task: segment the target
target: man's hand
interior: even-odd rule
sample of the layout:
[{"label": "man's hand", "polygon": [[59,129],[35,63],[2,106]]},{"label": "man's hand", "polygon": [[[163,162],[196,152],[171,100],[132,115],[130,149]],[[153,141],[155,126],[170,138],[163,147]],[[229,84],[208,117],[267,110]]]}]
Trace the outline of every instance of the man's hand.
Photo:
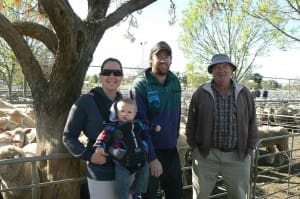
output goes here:
[{"label": "man's hand", "polygon": [[105,163],[106,163],[106,158],[108,155],[104,150],[103,148],[99,147],[97,147],[94,154],[92,155],[91,160],[92,163],[101,165]]},{"label": "man's hand", "polygon": [[159,160],[158,159],[154,159],[156,160],[151,161],[149,165],[150,167],[150,171],[152,176],[157,177],[159,177],[163,172],[162,166]]}]

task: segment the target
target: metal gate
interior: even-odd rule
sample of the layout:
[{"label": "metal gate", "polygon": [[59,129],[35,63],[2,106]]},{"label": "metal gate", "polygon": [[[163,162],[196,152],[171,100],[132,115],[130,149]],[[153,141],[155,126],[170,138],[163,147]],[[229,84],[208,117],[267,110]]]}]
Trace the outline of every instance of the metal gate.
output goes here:
[{"label": "metal gate", "polygon": [[[252,160],[250,190],[250,199],[267,198],[300,198],[300,133],[293,133],[293,134],[260,139],[257,143]],[[262,146],[267,142],[274,142],[278,141],[278,143],[284,139],[288,139],[289,146],[289,150],[280,151],[276,150],[276,152],[272,153],[267,152],[264,150],[262,150]]]},{"label": "metal gate", "polygon": [[[300,198],[300,132],[288,135],[260,139],[256,145],[256,148],[253,154],[252,161],[251,177],[249,193],[249,199],[272,198]],[[32,176],[32,183],[29,185],[10,187],[6,189],[0,189],[0,192],[24,189],[32,189],[32,198],[37,199],[36,190],[40,187],[47,186],[54,184],[76,182],[83,182],[87,179],[85,177],[65,179],[54,181],[41,183],[37,182],[36,176]],[[32,157],[28,158],[24,158],[4,160],[0,160],[0,165],[8,165],[25,162],[31,162],[32,166],[32,169],[36,169],[36,161],[59,159],[62,158],[74,158],[69,154],[56,154],[56,155]],[[289,150],[272,153],[265,152],[261,147],[263,143],[272,140],[278,140],[283,138],[288,138],[289,142]],[[185,165],[182,169],[184,174],[183,178],[186,180],[183,189],[189,193],[183,199],[191,199],[191,188],[192,190],[191,176],[187,177],[187,172],[191,172],[191,165]],[[222,182],[222,178],[220,177],[215,189],[215,191],[209,198],[226,198],[226,191]],[[273,163],[266,164],[265,161],[269,158],[274,159]],[[285,157],[283,162],[278,161],[281,156]]]}]

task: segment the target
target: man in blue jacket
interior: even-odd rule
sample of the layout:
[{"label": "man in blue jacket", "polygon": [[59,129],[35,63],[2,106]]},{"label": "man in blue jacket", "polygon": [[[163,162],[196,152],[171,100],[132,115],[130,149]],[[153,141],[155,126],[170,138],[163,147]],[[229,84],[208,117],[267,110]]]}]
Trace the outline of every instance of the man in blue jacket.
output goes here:
[{"label": "man in blue jacket", "polygon": [[161,132],[151,132],[151,137],[157,157],[156,159],[150,160],[150,174],[147,193],[143,194],[143,199],[150,199],[157,198],[157,194],[159,183],[162,190],[164,190],[166,199],[181,199],[182,195],[182,176],[180,163],[178,153],[176,146],[179,132],[180,117],[181,111],[181,89],[179,79],[169,70],[172,62],[172,51],[169,45],[165,41],[160,41],[153,46],[150,53],[150,68],[146,69],[144,73],[135,80],[130,91],[131,97],[135,99],[139,110],[138,117],[143,120],[149,120],[152,124],[161,126]]}]

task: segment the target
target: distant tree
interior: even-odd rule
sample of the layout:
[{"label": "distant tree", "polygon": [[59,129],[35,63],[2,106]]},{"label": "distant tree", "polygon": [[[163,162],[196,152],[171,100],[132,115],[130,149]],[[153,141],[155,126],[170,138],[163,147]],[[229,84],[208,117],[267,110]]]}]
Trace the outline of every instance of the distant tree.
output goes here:
[{"label": "distant tree", "polygon": [[[5,82],[8,88],[9,97],[11,96],[11,92],[13,88],[13,85],[18,85],[26,91],[27,83],[22,73],[20,65],[17,61],[15,56],[11,48],[6,41],[2,38],[0,38],[0,46],[1,50],[0,59],[0,71],[2,78]],[[25,20],[28,22],[38,22],[48,26],[49,21],[44,17],[38,13],[37,9],[34,9],[34,4],[35,6],[34,0],[20,1],[14,1],[10,0],[8,1],[4,1],[0,7],[1,13],[7,17],[11,21],[21,21]],[[23,27],[17,30],[24,32],[24,38],[28,44],[36,58],[41,63],[41,67],[45,75],[50,72],[49,71],[48,67],[50,67],[49,62],[49,57],[53,63],[53,56],[41,42],[30,37],[27,37],[25,31],[27,30]]]},{"label": "distant tree", "polygon": [[[29,21],[24,18],[19,20],[11,21],[6,13],[1,12],[0,17],[0,35],[10,47],[14,54],[30,87],[33,98],[33,105],[36,112],[36,119],[38,147],[38,155],[48,155],[67,152],[61,141],[64,126],[68,112],[72,104],[80,95],[84,80],[85,75],[93,57],[94,52],[106,30],[120,22],[134,12],[144,8],[157,0],[131,0],[121,1],[99,0],[90,0],[81,3],[88,3],[87,17],[83,20],[75,13],[67,0],[38,0],[31,3],[32,10],[39,11],[43,16],[49,20],[50,24],[46,26],[41,23]],[[79,160],[71,158],[53,161],[41,161],[38,166],[41,172],[41,179],[44,183],[53,180],[79,177]],[[65,184],[58,184],[42,188],[42,194],[41,198],[45,199],[62,198],[79,198],[79,189],[77,183],[69,183]],[[25,37],[29,37],[39,41],[47,48],[53,57],[53,61],[47,64],[51,69],[48,74],[44,74],[43,67],[45,64],[40,62],[38,56],[34,53]],[[7,10],[18,10],[21,0],[0,0],[0,8]],[[121,2],[115,9],[114,2]]]},{"label": "distant tree", "polygon": [[188,85],[188,78],[186,73],[184,72],[182,73],[180,73],[180,78],[179,78],[182,85],[183,90],[184,89],[187,89]]},{"label": "distant tree", "polygon": [[91,76],[89,76],[89,80],[88,80],[90,84],[97,84],[99,79],[98,77],[99,76],[95,74]]},{"label": "distant tree", "polygon": [[263,77],[262,75],[258,73],[254,73],[252,76],[252,80],[257,84],[257,88],[260,88],[261,86],[262,81]]},{"label": "distant tree", "polygon": [[[242,80],[245,75],[251,71],[254,61],[258,55],[262,55],[267,52],[269,47],[282,41],[282,35],[275,31],[267,28],[267,22],[263,22],[260,20],[255,20],[244,11],[246,10],[261,5],[256,3],[256,1],[247,1],[219,0],[215,1],[203,0],[194,0],[189,2],[189,7],[183,11],[183,17],[180,24],[183,29],[180,35],[181,48],[184,52],[194,63],[198,63],[199,67],[205,66],[205,69],[210,62],[213,54],[220,53],[225,53],[229,55],[233,61],[238,67],[233,77],[238,81]],[[284,26],[284,21],[280,23]]]},{"label": "distant tree", "polygon": [[268,90],[273,89],[273,90],[280,89],[281,87],[281,85],[278,81],[274,80],[266,80],[268,81],[263,81],[262,83],[262,87]]},{"label": "distant tree", "polygon": [[262,0],[257,1],[259,5],[258,7],[254,7],[245,11],[255,18],[266,22],[277,31],[278,31],[293,41],[300,41],[300,4],[299,0],[283,0],[285,1],[271,0],[268,1]]},{"label": "distant tree", "polygon": [[208,81],[209,77],[206,73],[205,74],[201,68],[200,70],[198,66],[193,63],[189,63],[188,65],[187,63],[187,70],[186,74],[187,78],[187,87],[190,88],[194,89],[201,85],[203,83],[207,81]]}]

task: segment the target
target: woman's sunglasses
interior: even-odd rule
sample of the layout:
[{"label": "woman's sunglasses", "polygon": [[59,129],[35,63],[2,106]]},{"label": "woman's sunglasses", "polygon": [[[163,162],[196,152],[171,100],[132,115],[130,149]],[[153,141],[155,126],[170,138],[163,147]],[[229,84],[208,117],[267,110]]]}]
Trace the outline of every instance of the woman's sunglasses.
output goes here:
[{"label": "woman's sunglasses", "polygon": [[123,72],[121,70],[117,70],[103,69],[100,74],[104,76],[110,76],[112,74],[115,76],[123,76]]}]

